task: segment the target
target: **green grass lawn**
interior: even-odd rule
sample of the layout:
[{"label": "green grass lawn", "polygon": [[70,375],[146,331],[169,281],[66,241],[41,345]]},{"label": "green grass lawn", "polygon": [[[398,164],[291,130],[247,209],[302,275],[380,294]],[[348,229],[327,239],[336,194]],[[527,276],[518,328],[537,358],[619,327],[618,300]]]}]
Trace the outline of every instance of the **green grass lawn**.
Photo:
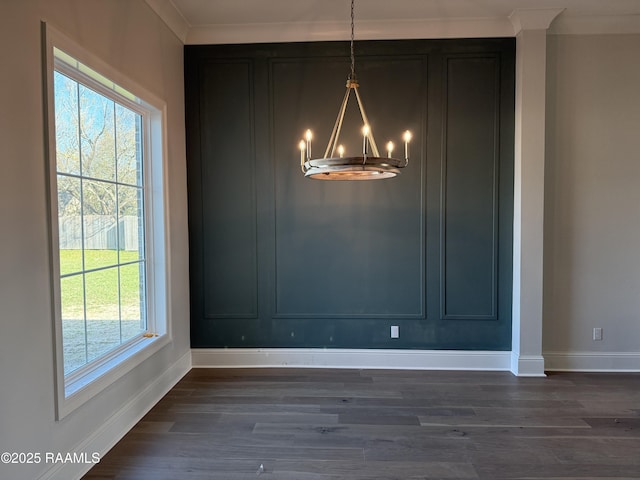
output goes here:
[{"label": "green grass lawn", "polygon": [[[119,254],[119,263],[134,262],[138,260],[138,252],[110,250],[85,250],[85,270],[104,268],[103,270],[82,274],[82,250],[60,250],[60,267],[62,275],[71,275],[61,279],[62,323],[65,373],[68,373],[114,348],[140,333],[144,328],[141,310],[141,298],[140,263],[117,267]],[[85,297],[86,299],[86,320],[85,317]]]},{"label": "green grass lawn", "polygon": [[[62,319],[67,320],[84,318],[85,294],[86,298],[87,319],[94,320],[118,320],[120,316],[120,306],[123,320],[140,320],[140,267],[138,263],[117,267],[119,253],[120,263],[132,262],[138,260],[138,252],[134,251],[100,250],[85,250],[85,270],[100,268],[106,268],[100,271],[68,276],[61,280]],[[60,268],[62,276],[82,271],[82,250],[60,250]]]}]

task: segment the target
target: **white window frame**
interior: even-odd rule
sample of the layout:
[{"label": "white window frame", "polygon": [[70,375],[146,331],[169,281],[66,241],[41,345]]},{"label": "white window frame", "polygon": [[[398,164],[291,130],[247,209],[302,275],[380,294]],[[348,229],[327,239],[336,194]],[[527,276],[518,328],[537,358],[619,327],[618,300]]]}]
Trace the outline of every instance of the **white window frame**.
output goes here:
[{"label": "white window frame", "polygon": [[[49,196],[53,323],[55,336],[54,353],[56,396],[56,420],[61,420],[171,342],[171,311],[169,285],[168,213],[166,193],[166,103],[132,81],[47,23],[43,22],[45,125]],[[54,69],[105,96],[122,104],[122,97],[129,98],[125,106],[143,116],[143,170],[145,189],[145,239],[147,332],[65,376],[64,372],[61,304],[56,144],[54,96]]]}]

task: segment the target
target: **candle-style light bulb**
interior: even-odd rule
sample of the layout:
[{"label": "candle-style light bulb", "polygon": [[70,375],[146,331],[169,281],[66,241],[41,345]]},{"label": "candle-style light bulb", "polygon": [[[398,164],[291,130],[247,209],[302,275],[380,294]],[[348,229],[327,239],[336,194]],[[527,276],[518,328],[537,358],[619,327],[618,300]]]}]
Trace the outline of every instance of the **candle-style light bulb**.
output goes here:
[{"label": "candle-style light bulb", "polygon": [[342,158],[345,150],[343,145],[339,145],[337,149],[338,151],[339,157]]},{"label": "candle-style light bulb", "polygon": [[391,158],[394,147],[394,146],[393,142],[389,141],[387,144],[387,148],[388,158]]},{"label": "candle-style light bulb", "polygon": [[369,126],[365,124],[362,129],[363,139],[363,156],[367,156],[368,146],[368,138],[370,130]]},{"label": "candle-style light bulb", "polygon": [[409,156],[409,142],[410,142],[412,138],[412,133],[408,130],[406,131],[405,131],[403,135],[403,139],[405,143],[405,159],[408,160]]},{"label": "candle-style light bulb", "polygon": [[304,165],[305,160],[306,142],[303,140],[302,139],[299,143],[299,146],[301,157],[300,156],[301,166]]},{"label": "candle-style light bulb", "polygon": [[307,129],[305,133],[306,144],[307,158],[310,159],[311,157],[311,141],[313,137],[313,132],[309,129]]}]

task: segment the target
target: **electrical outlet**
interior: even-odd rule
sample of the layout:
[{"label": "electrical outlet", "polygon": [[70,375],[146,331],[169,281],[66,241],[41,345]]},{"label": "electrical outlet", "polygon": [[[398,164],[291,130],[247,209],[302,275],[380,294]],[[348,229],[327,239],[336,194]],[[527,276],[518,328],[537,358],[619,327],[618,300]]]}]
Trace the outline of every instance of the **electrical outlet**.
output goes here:
[{"label": "electrical outlet", "polygon": [[399,326],[392,325],[390,331],[391,329],[390,334],[391,338],[399,338]]},{"label": "electrical outlet", "polygon": [[601,328],[594,328],[593,331],[593,340],[596,341],[602,341],[603,339],[603,329]]}]

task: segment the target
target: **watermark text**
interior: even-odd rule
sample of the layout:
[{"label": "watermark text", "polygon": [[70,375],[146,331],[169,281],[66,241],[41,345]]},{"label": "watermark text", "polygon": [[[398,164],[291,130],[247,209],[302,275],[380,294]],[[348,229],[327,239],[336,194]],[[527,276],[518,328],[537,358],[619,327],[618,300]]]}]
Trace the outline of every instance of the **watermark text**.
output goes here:
[{"label": "watermark text", "polygon": [[100,453],[96,452],[5,452],[0,455],[0,463],[5,464],[38,464],[42,463],[47,464],[95,464],[100,462]]}]

